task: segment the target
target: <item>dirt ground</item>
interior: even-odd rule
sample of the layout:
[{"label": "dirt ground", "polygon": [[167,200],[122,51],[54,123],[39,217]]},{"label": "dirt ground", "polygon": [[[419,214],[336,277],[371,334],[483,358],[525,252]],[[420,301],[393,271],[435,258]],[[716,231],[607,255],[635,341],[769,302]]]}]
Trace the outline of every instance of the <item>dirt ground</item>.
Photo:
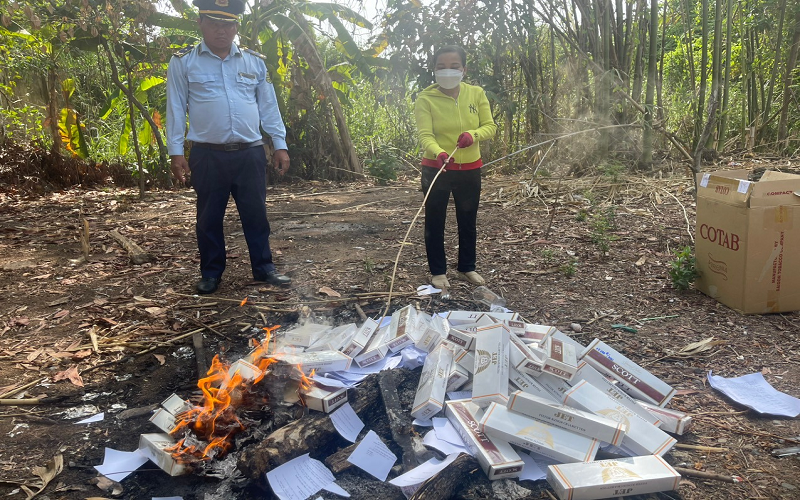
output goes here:
[{"label": "dirt ground", "polygon": [[[295,281],[287,291],[252,282],[247,249],[232,203],[226,217],[229,261],[219,292],[206,298],[193,296],[199,261],[193,231],[194,195],[191,190],[151,192],[140,202],[136,191],[123,189],[69,190],[29,199],[9,191],[0,194],[0,369],[0,394],[35,383],[13,397],[50,398],[35,406],[0,406],[0,495],[25,499],[19,483],[34,485],[34,467],[44,467],[57,454],[63,454],[64,467],[39,498],[70,499],[113,496],[98,487],[94,465],[102,463],[104,447],[133,451],[142,432],[153,432],[147,411],[175,391],[188,398],[196,391],[197,367],[191,339],[176,337],[201,328],[207,353],[244,351],[253,332],[261,327],[296,322],[301,315],[341,322],[356,320],[352,305],[357,298],[367,315],[378,315],[385,302],[397,251],[421,202],[418,179],[413,174],[386,187],[365,183],[291,183],[270,187],[268,202],[276,264]],[[686,477],[677,491],[648,498],[693,499],[800,498],[800,457],[774,458],[770,451],[799,444],[800,421],[761,415],[730,402],[707,385],[707,372],[729,377],[761,372],[776,389],[800,397],[800,313],[744,316],[695,291],[677,292],[666,274],[675,249],[691,244],[694,231],[693,187],[684,170],[667,168],[650,177],[532,178],[527,174],[510,177],[486,173],[479,219],[479,269],[492,289],[507,297],[507,306],[532,322],[554,325],[585,345],[597,336],[679,389],[670,406],[693,415],[694,427],[678,443],[717,448],[714,452],[676,447],[665,457],[673,465],[744,479],[736,484]],[[472,287],[451,277],[452,299],[414,297],[414,290],[428,280],[420,218],[412,227],[397,268],[393,303],[399,306],[415,300],[429,312],[482,308],[471,302]],[[191,487],[216,480],[194,476],[171,479],[151,464],[123,481],[117,497],[134,499],[183,494],[186,500],[196,498]],[[108,234],[116,229],[154,256],[151,263],[132,266],[125,251]],[[720,342],[702,354],[681,356],[680,349],[709,337]],[[76,426],[77,415],[105,411],[103,422]],[[746,167],[786,167],[787,161],[737,160]],[[450,212],[447,239],[452,258],[456,243],[455,218]],[[89,224],[89,259],[82,261],[83,217]],[[549,498],[543,481],[530,487],[530,498]],[[168,341],[174,341],[143,355],[134,354]],[[212,330],[202,326],[229,320]]]}]

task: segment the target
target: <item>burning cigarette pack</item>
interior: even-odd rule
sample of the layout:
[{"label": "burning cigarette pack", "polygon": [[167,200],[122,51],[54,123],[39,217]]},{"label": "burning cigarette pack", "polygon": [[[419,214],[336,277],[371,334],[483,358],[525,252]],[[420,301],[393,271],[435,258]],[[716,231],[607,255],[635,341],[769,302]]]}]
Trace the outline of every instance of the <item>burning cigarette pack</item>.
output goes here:
[{"label": "burning cigarette pack", "polygon": [[163,408],[159,408],[152,416],[149,420],[152,423],[163,432],[169,434],[177,425],[176,416]]},{"label": "burning cigarette pack", "polygon": [[418,336],[416,331],[417,319],[417,311],[411,304],[396,311],[392,314],[387,337],[387,345],[390,352],[395,353],[410,345],[414,344]]},{"label": "burning cigarette pack", "polygon": [[542,369],[542,371],[563,379],[569,381],[571,380],[577,370],[577,357],[575,349],[572,345],[549,336],[542,347],[546,355]]},{"label": "burning cigarette pack", "polygon": [[518,337],[512,334],[509,338],[510,342],[510,358],[511,366],[522,372],[536,376],[542,373],[545,359],[545,355],[544,351],[535,347],[531,348],[527,345]]},{"label": "burning cigarette pack", "polygon": [[348,370],[352,361],[350,357],[338,351],[319,351],[315,352],[307,352],[287,354],[281,354],[277,359],[286,363],[301,366],[304,373],[308,374],[313,370],[318,373],[322,373]]},{"label": "burning cigarette pack", "polygon": [[578,370],[573,380],[577,384],[580,380],[584,380],[604,392],[608,396],[622,404],[642,418],[654,425],[659,426],[660,420],[654,415],[647,411],[632,398],[606,377],[589,365],[584,361],[579,361]]},{"label": "burning cigarette pack", "polygon": [[674,395],[676,390],[649,372],[598,339],[594,339],[585,349],[581,355],[582,359],[602,373],[618,381],[622,389],[633,397],[664,407]]},{"label": "burning cigarette pack", "polygon": [[482,328],[477,337],[475,355],[475,365],[473,379],[473,402],[481,407],[486,407],[492,402],[505,404],[508,400],[509,352],[509,331],[501,324],[496,324],[492,327]]},{"label": "burning cigarette pack", "polygon": [[512,367],[509,369],[509,382],[517,389],[553,402],[560,402],[562,398],[554,399],[553,397],[536,379],[529,375],[518,371]]},{"label": "burning cigarette pack", "polygon": [[514,477],[518,477],[523,468],[524,464],[517,453],[509,444],[504,441],[490,438],[478,429],[481,409],[467,400],[456,400],[446,402],[446,416],[457,431],[468,449],[476,458],[490,480]]},{"label": "burning cigarette pack", "polygon": [[444,403],[446,388],[453,360],[453,351],[441,344],[440,346],[426,356],[411,413],[414,418],[429,419],[441,411]]},{"label": "burning cigarette pack", "polygon": [[347,345],[341,350],[344,354],[353,358],[357,357],[373,337],[378,330],[379,325],[375,320],[368,318]]},{"label": "burning cigarette pack", "polygon": [[243,381],[247,381],[249,382],[261,377],[263,374],[262,370],[250,363],[242,359],[239,359],[230,365],[228,372],[228,377],[231,381],[237,373]]},{"label": "burning cigarette pack", "polygon": [[507,407],[508,409],[554,425],[587,437],[591,437],[615,445],[620,445],[627,430],[626,424],[611,420],[588,412],[584,412],[571,407],[554,403],[547,399],[543,398],[520,391],[515,391],[510,397]]},{"label": "burning cigarette pack", "polygon": [[307,352],[330,350],[340,350],[343,346],[347,345],[356,333],[358,329],[354,323],[349,323],[332,329],[323,334],[317,341],[306,349]]},{"label": "burning cigarette pack", "polygon": [[681,478],[680,474],[659,456],[645,456],[605,460],[600,460],[583,464],[564,464],[548,466],[547,481],[554,490],[560,500],[592,500],[652,493],[677,489]]},{"label": "burning cigarette pack", "polygon": [[664,431],[679,435],[683,435],[690,430],[692,422],[692,417],[685,413],[677,410],[664,408],[641,401],[637,401],[638,405],[644,408],[649,413],[660,420],[659,427]]},{"label": "burning cigarette pack", "polygon": [[347,388],[325,388],[315,384],[307,389],[301,390],[302,399],[307,407],[312,410],[329,413],[347,402]]},{"label": "burning cigarette pack", "polygon": [[375,333],[366,347],[362,350],[360,354],[354,358],[359,367],[364,367],[369,366],[378,362],[385,358],[388,352],[388,346],[385,341],[388,333],[388,328],[382,328]]},{"label": "burning cigarette pack", "polygon": [[312,323],[307,323],[285,333],[283,340],[283,345],[291,345],[303,347],[308,347],[318,340],[325,332],[331,329],[331,326]]},{"label": "burning cigarette pack", "polygon": [[457,391],[470,381],[470,374],[467,370],[456,363],[452,363],[452,365],[446,388],[446,392]]},{"label": "burning cigarette pack", "polygon": [[493,402],[485,412],[479,423],[479,430],[485,433],[492,438],[506,441],[510,444],[515,445],[556,460],[563,463],[580,462],[587,462],[593,460],[599,446],[599,440],[579,435],[575,433],[509,410],[506,407]]},{"label": "burning cigarette pack", "polygon": [[552,326],[533,324],[526,324],[525,329],[521,337],[526,343],[544,344],[547,338],[553,335],[556,330],[556,328]]},{"label": "burning cigarette pack", "polygon": [[190,403],[177,395],[173,393],[171,396],[161,403],[161,407],[170,413],[174,415],[190,410],[193,407]]},{"label": "burning cigarette pack", "polygon": [[626,424],[628,429],[621,443],[623,447],[639,455],[663,455],[676,444],[676,440],[657,427],[648,422],[626,407],[607,396],[604,392],[585,381],[581,381],[572,388],[565,396],[564,402],[579,409],[586,411]]},{"label": "burning cigarette pack", "polygon": [[467,370],[470,374],[474,373],[475,363],[475,356],[474,352],[454,346],[455,348],[455,355],[454,360],[463,368]]},{"label": "burning cigarette pack", "polygon": [[190,472],[186,467],[175,460],[170,453],[164,450],[176,444],[169,434],[155,433],[149,433],[140,435],[139,449],[145,456],[157,465],[171,476],[178,476]]}]

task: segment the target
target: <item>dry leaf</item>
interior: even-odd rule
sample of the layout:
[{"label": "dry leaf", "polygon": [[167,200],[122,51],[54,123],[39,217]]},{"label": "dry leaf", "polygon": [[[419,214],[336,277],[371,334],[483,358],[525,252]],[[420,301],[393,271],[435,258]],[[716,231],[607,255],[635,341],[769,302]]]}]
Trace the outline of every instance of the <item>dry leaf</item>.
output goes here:
[{"label": "dry leaf", "polygon": [[635,265],[638,267],[640,267],[645,264],[646,260],[646,256],[642,256],[636,261]]},{"label": "dry leaf", "polygon": [[710,350],[715,346],[724,343],[724,341],[713,341],[714,337],[710,337],[700,341],[689,344],[673,355],[677,357],[691,357]]},{"label": "dry leaf", "polygon": [[27,356],[27,361],[30,362],[34,361],[40,355],[44,352],[44,348],[39,348]]},{"label": "dry leaf", "polygon": [[82,379],[77,369],[77,364],[68,369],[58,373],[54,376],[53,381],[56,382],[61,380],[68,379],[72,383],[77,386],[82,387],[84,386]]},{"label": "dry leaf", "polygon": [[53,319],[59,319],[69,315],[69,310],[65,309],[59,311],[53,315]]},{"label": "dry leaf", "polygon": [[166,359],[164,355],[154,354],[154,357],[159,361],[160,365],[164,365],[165,363],[165,359]]},{"label": "dry leaf", "polygon": [[[33,468],[32,473],[39,478],[31,481],[24,485],[21,485],[21,489],[25,491],[26,495],[26,500],[29,500],[37,496],[41,493],[54,478],[63,471],[63,456],[59,453],[48,463],[47,467],[38,466]],[[38,489],[34,492],[30,487]]]},{"label": "dry leaf", "polygon": [[162,316],[166,313],[167,309],[168,308],[154,307],[146,307],[145,311],[154,316]]},{"label": "dry leaf", "polygon": [[324,286],[320,288],[318,292],[322,294],[326,295],[329,297],[341,297],[341,294],[326,286]]}]

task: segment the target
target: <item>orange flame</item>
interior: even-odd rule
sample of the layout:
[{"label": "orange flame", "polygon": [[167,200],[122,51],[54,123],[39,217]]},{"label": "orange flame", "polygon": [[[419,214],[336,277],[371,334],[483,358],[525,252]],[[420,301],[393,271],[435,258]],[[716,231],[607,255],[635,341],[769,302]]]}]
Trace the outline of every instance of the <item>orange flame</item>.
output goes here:
[{"label": "orange flame", "polygon": [[240,307],[244,306],[248,301],[248,297],[246,297],[241,301],[240,306]]}]

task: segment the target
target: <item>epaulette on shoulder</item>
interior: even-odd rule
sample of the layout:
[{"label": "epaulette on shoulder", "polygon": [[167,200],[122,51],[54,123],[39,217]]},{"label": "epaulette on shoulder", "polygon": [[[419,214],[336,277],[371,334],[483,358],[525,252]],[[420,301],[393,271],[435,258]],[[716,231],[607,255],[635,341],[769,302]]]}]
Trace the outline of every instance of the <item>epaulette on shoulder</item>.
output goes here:
[{"label": "epaulette on shoulder", "polygon": [[261,59],[266,61],[267,57],[264,55],[249,48],[240,46],[240,50],[255,56]]},{"label": "epaulette on shoulder", "polygon": [[195,45],[193,44],[184,47],[175,52],[174,51],[174,56],[179,57],[179,58],[184,56],[191,52],[194,49]]}]

